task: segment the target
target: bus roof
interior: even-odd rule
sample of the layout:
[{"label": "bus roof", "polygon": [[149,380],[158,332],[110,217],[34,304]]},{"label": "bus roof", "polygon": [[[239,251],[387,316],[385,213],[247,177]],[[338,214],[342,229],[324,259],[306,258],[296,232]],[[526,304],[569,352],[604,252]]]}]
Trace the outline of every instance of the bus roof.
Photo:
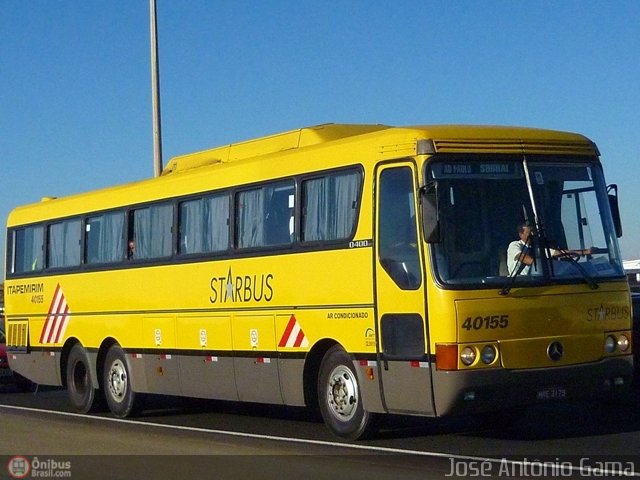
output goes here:
[{"label": "bus roof", "polygon": [[175,157],[169,161],[161,175],[166,175],[196,168],[262,156],[293,149],[298,149],[386,130],[386,133],[414,130],[416,134],[416,140],[420,138],[432,140],[434,151],[430,153],[445,152],[457,153],[482,151],[497,153],[566,153],[598,155],[594,143],[581,135],[565,132],[519,127],[458,125],[395,127],[384,125],[324,124],[316,126],[299,129]]},{"label": "bus roof", "polygon": [[[176,157],[170,160],[159,178],[152,178],[61,198],[45,197],[38,203],[16,208],[9,216],[7,226],[32,223],[51,218],[61,218],[76,214],[102,210],[221,188],[290,175],[318,168],[333,168],[342,164],[345,157],[340,149],[351,148],[348,154],[349,162],[361,162],[367,159],[378,160],[412,156],[417,154],[454,153],[557,154],[599,156],[596,145],[586,137],[574,133],[519,127],[456,125],[393,127],[385,125],[324,124],[290,131]],[[296,152],[309,152],[303,156],[295,157]],[[313,162],[306,167],[300,168],[304,162]],[[241,163],[248,168],[236,168]],[[322,149],[322,155],[317,155],[318,149]]]},{"label": "bus roof", "polygon": [[336,124],[324,124],[276,134],[194,153],[175,157],[171,159],[163,170],[162,175],[168,174],[214,164],[240,160],[279,152],[292,149],[297,149],[364,134],[392,128],[384,125],[358,125]]}]

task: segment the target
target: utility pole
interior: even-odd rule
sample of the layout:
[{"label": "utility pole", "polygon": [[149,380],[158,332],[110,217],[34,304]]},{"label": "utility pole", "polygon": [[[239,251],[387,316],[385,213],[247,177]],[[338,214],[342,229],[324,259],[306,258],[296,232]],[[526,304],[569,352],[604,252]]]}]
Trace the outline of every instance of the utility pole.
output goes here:
[{"label": "utility pole", "polygon": [[151,55],[151,74],[153,125],[154,155],[154,176],[159,177],[163,169],[162,152],[161,125],[160,102],[159,68],[158,53],[157,28],[156,0],[150,0],[150,33]]}]

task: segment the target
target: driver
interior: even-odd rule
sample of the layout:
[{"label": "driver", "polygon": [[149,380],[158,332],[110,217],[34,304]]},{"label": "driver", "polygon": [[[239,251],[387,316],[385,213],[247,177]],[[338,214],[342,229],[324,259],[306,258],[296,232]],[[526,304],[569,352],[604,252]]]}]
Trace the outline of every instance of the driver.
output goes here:
[{"label": "driver", "polygon": [[[520,271],[520,275],[530,275],[536,272],[534,249],[532,244],[532,240],[534,235],[534,229],[527,221],[518,225],[518,231],[519,239],[511,242],[508,247],[507,252],[507,264],[509,275],[514,275],[523,263],[524,265]],[[552,257],[561,257],[574,255],[578,256],[591,254],[591,248],[587,249],[575,250],[562,250],[548,249],[549,253]]]}]

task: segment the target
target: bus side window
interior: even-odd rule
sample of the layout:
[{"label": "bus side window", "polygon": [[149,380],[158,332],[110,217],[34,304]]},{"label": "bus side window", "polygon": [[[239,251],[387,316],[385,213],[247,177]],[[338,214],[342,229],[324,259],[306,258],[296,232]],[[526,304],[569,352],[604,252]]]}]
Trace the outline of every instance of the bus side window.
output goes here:
[{"label": "bus side window", "polygon": [[314,178],[302,182],[302,200],[301,241],[306,242],[345,240],[353,235],[357,218],[359,200],[362,186],[361,175],[356,171],[343,171],[329,174],[322,177]]},{"label": "bus side window", "polygon": [[254,189],[238,192],[236,196],[236,243],[238,248],[249,248],[282,245],[290,244],[293,240],[291,232],[291,218],[293,214],[294,196],[294,186],[292,181],[288,181],[270,184]]},{"label": "bus side window", "polygon": [[85,227],[85,263],[90,264],[99,264],[117,262],[122,260],[123,244],[124,216],[122,212],[110,212],[86,218]]},{"label": "bus side window", "polygon": [[290,243],[293,239],[293,232],[290,225],[295,203],[293,185],[288,185],[283,187],[273,189],[267,210],[265,214],[265,244],[270,245],[280,245]]},{"label": "bus side window", "polygon": [[171,204],[160,204],[141,208],[134,210],[130,213],[130,217],[128,241],[128,258],[131,260],[161,258],[170,256],[172,253],[172,241],[173,207]]},{"label": "bus side window", "polygon": [[380,178],[379,244],[380,263],[388,274],[400,288],[406,290],[418,288],[421,283],[421,274],[417,244],[414,189],[412,172],[410,168],[404,167],[384,170]]},{"label": "bus side window", "polygon": [[225,192],[220,194],[193,200],[184,201],[179,204],[179,254],[190,254],[216,252],[221,252],[227,250],[229,241],[229,195]]},{"label": "bus side window", "polygon": [[12,273],[22,273],[41,270],[43,267],[43,252],[44,230],[43,226],[32,226],[15,230],[13,235],[14,241],[12,254],[13,258]]},{"label": "bus side window", "polygon": [[55,223],[51,224],[48,228],[47,263],[47,268],[66,268],[80,265],[81,253],[81,223],[79,218]]}]

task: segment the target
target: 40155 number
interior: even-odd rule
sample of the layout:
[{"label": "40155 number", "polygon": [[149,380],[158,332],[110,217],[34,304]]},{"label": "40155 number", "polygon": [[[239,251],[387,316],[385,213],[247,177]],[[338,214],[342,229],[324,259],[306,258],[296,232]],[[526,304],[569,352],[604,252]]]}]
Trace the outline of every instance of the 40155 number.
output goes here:
[{"label": "40155 number", "polygon": [[469,330],[494,329],[501,328],[507,328],[509,324],[509,315],[490,315],[486,316],[467,317],[467,318],[462,325],[462,328]]}]

